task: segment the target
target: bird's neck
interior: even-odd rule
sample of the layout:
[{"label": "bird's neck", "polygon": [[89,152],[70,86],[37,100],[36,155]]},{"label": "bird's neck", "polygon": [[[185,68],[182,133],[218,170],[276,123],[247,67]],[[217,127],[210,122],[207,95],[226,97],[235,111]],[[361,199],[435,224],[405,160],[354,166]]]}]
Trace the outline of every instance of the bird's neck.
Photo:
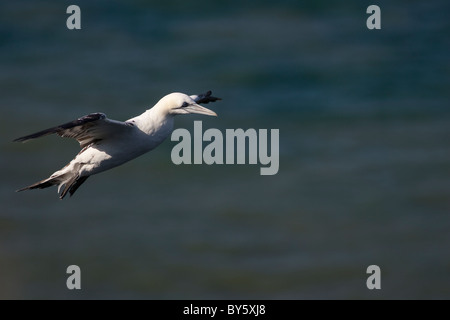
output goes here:
[{"label": "bird's neck", "polygon": [[172,132],[174,124],[174,117],[155,108],[151,108],[139,116],[135,118],[136,124],[140,130],[144,132],[148,135],[155,136],[165,139]]}]

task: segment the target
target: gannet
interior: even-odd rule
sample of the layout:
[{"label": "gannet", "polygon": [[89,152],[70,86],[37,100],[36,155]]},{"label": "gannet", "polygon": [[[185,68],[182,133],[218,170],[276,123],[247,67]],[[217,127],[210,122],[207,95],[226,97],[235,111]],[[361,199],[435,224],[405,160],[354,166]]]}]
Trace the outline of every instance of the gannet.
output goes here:
[{"label": "gannet", "polygon": [[190,96],[177,92],[169,94],[160,99],[153,107],[141,114],[124,122],[108,119],[104,113],[92,113],[67,123],[15,139],[14,141],[23,142],[55,133],[62,137],[73,138],[80,142],[81,150],[71,162],[60,170],[56,171],[48,178],[16,191],[18,192],[31,189],[41,189],[56,185],[61,199],[65,197],[68,191],[71,197],[79,187],[92,175],[105,171],[123,164],[152,150],[164,141],[172,132],[174,125],[174,119],[175,115],[192,114],[199,114],[213,116],[218,116],[215,112],[200,105],[219,100],[221,99],[211,96],[211,90],[204,94]]}]

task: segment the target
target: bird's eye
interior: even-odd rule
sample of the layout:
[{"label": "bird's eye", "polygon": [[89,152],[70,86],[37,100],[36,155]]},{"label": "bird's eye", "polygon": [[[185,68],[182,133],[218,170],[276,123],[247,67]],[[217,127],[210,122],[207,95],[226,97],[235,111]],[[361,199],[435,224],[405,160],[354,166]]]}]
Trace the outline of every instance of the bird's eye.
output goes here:
[{"label": "bird's eye", "polygon": [[182,106],[180,107],[184,108],[188,106],[190,104],[187,102],[183,102]]}]

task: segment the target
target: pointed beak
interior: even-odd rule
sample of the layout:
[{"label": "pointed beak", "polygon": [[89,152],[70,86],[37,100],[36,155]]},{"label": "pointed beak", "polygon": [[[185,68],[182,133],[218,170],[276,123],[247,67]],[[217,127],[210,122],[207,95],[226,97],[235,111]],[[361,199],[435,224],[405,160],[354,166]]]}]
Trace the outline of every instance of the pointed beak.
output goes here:
[{"label": "pointed beak", "polygon": [[197,104],[192,104],[184,108],[183,109],[189,113],[201,114],[206,115],[213,116],[217,116],[217,114],[213,111],[202,106]]}]

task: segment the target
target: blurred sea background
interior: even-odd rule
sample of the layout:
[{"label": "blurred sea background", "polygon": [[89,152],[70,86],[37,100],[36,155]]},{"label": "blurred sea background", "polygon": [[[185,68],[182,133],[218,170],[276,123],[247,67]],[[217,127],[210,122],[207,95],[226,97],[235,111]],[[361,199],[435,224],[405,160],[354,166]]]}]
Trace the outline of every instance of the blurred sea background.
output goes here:
[{"label": "blurred sea background", "polygon": [[[450,299],[450,284],[450,5],[448,1],[272,1],[20,1],[0,3],[0,173],[0,299]],[[173,165],[170,155],[175,142],[168,140],[152,152],[122,166],[89,179],[73,197],[59,201],[55,188],[18,193],[14,190],[45,178],[68,163],[79,150],[78,142],[53,136],[22,144],[11,142],[14,138],[75,119],[90,112],[104,112],[112,119],[125,120],[141,113],[170,92],[200,93],[209,90],[224,100],[208,106],[220,115],[216,118],[194,115],[176,118],[176,127],[193,131],[193,120],[203,120],[203,129],[280,129],[280,170],[275,176],[260,176],[260,165]],[[66,29],[66,8],[73,3],[81,7],[81,30]],[[66,289],[66,267],[75,264],[81,268],[81,290]],[[381,30],[366,29],[367,9],[372,3],[381,7]],[[368,290],[366,268],[372,264],[381,267],[381,290]]]}]

